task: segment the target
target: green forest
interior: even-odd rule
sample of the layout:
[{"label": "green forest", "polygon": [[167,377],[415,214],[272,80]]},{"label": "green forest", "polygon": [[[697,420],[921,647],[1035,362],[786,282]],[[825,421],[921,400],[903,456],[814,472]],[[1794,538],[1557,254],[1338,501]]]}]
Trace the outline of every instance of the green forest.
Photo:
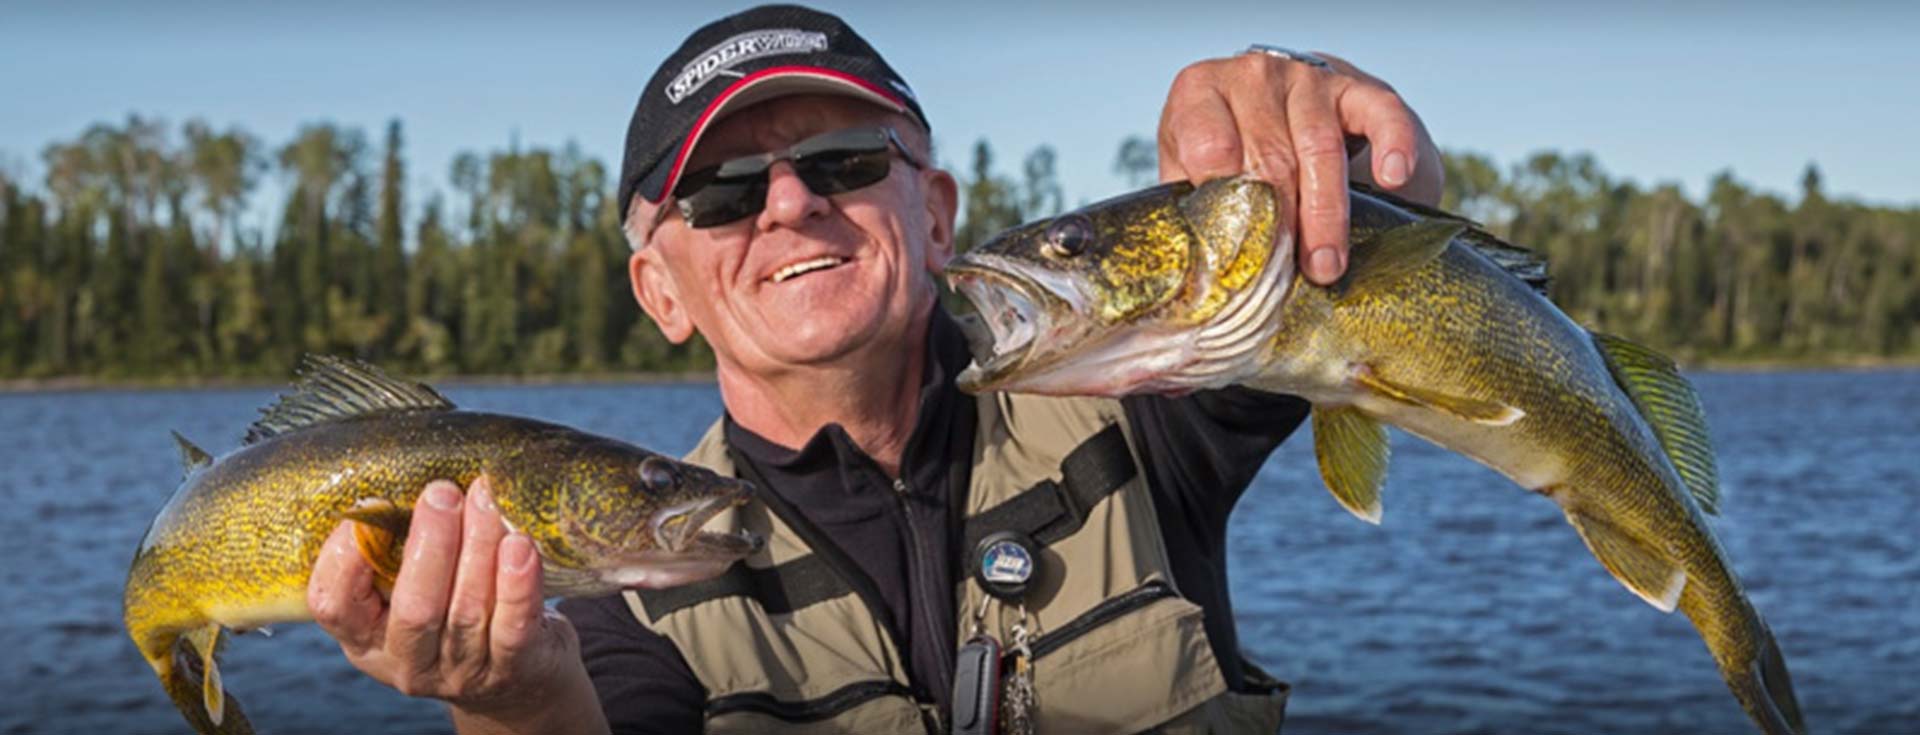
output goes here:
[{"label": "green forest", "polygon": [[[310,124],[277,146],[246,131],[131,117],[119,124],[99,124],[40,151],[44,181],[0,180],[0,379],[78,378],[119,382],[283,377],[306,351],[353,355],[408,374],[545,375],[688,372],[712,366],[703,344],[668,345],[632,303],[625,276],[628,247],[618,228],[608,166],[572,146],[461,153],[426,202],[409,202],[403,128],[396,120],[378,134],[331,124]],[[1445,206],[1549,257],[1554,301],[1588,326],[1639,339],[1691,363],[1774,362],[1804,364],[1911,362],[1920,352],[1920,211],[1829,199],[1810,164],[1793,201],[1719,174],[1702,200],[1689,199],[1675,184],[1647,188],[1609,174],[1590,155],[1544,152],[1505,167],[1483,155],[1448,154]],[[1012,224],[1067,208],[1050,147],[1036,148],[1003,173],[984,140],[952,164],[965,192],[959,235],[963,249]],[[1113,171],[1132,184],[1150,184],[1155,168],[1152,142],[1136,137],[1119,144]],[[274,227],[243,226],[249,212],[269,212]],[[262,201],[266,181],[279,181],[284,201]]]}]

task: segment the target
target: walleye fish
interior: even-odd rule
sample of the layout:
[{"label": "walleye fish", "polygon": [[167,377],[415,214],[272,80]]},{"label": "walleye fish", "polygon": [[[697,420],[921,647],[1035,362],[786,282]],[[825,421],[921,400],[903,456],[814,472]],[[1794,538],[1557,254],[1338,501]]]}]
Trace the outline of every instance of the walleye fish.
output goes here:
[{"label": "walleye fish", "polygon": [[1236,384],[1301,396],[1311,402],[1315,450],[1324,481],[1342,507],[1370,523],[1380,522],[1389,423],[1480,462],[1557,504],[1603,567],[1630,591],[1661,611],[1682,610],[1700,633],[1736,699],[1762,731],[1775,735],[1805,732],[1786,666],[1772,633],[1748,600],[1702,514],[1716,512],[1718,482],[1700,403],[1671,360],[1624,339],[1585,331],[1534,290],[1544,281],[1544,265],[1457,217],[1359,187],[1351,194],[1351,265],[1333,287],[1319,287],[1295,272],[1291,234],[1270,187],[1240,178],[1151,188],[1008,231],[946,266],[947,278],[975,307],[987,333],[975,335],[976,362],[958,378],[964,389],[1112,396],[1141,392],[1177,393]]},{"label": "walleye fish", "polygon": [[485,473],[503,520],[532,539],[543,562],[545,592],[552,596],[591,596],[630,587],[661,587],[710,578],[759,547],[761,539],[748,533],[718,534],[699,530],[716,513],[747,501],[750,485],[622,442],[531,419],[459,410],[426,385],[397,380],[355,361],[309,356],[301,382],[252,426],[242,448],[216,459],[175,433],[186,467],[185,479],[151,524],[132,562],[124,592],[124,618],[128,633],[186,719],[199,733],[251,733],[252,727],[236,701],[225,693],[216,659],[231,630],[249,630],[276,623],[310,620],[305,600],[309,577],[321,545],[342,519],[354,520],[356,541],[384,590],[391,588],[417,494],[431,479],[447,478],[464,486]]}]

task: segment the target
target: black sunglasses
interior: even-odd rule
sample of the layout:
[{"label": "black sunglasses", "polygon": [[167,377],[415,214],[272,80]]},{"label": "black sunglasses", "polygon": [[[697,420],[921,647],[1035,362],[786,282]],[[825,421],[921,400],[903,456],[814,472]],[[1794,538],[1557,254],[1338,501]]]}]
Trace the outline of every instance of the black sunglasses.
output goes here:
[{"label": "black sunglasses", "polygon": [[[763,211],[769,184],[769,170],[774,161],[789,160],[797,176],[813,193],[824,196],[854,191],[882,181],[890,174],[893,151],[897,150],[904,162],[917,169],[924,168],[890,127],[876,126],[833,131],[803,140],[786,149],[741,157],[685,174],[673,190],[676,207],[691,228],[708,228],[734,222]],[[661,207],[654,226],[664,219],[667,207]]]}]

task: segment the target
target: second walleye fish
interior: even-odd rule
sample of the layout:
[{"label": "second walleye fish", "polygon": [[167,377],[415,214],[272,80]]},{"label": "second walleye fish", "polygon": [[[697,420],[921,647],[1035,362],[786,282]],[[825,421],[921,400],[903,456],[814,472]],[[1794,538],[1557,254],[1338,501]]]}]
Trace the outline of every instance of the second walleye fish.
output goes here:
[{"label": "second walleye fish", "polygon": [[1805,732],[1788,671],[1772,634],[1747,598],[1701,513],[1715,510],[1718,489],[1704,418],[1692,389],[1669,359],[1623,339],[1587,332],[1514,274],[1530,269],[1521,252],[1451,215],[1364,190],[1351,195],[1351,263],[1340,283],[1323,289],[1294,272],[1292,240],[1268,185],[1249,179],[1222,179],[1195,187],[1181,182],[1148,189],[1008,231],[946,267],[951,284],[977,306],[993,345],[959,378],[962,388],[1079,395],[1179,392],[1239,384],[1311,400],[1315,448],[1324,480],[1343,507],[1377,524],[1388,453],[1386,422],[1477,460],[1556,503],[1602,565],[1633,593],[1664,612],[1679,608],[1694,623],[1741,707],[1769,735]]},{"label": "second walleye fish", "polygon": [[382,589],[389,589],[399,571],[412,509],[426,483],[443,477],[465,486],[484,473],[502,520],[532,540],[542,559],[544,590],[548,596],[593,596],[631,587],[663,587],[711,578],[760,547],[759,536],[701,530],[711,517],[748,500],[750,485],[619,441],[527,418],[457,410],[434,390],[350,361],[316,355],[307,360],[304,380],[254,424],[244,446],[216,460],[178,435],[188,475],[150,526],[129,571],[123,599],[127,631],[184,717],[202,735],[242,735],[254,731],[238,702],[226,694],[216,659],[226,644],[227,631],[309,619],[306,596],[310,573],[323,543],[342,518],[355,521],[355,539]]}]

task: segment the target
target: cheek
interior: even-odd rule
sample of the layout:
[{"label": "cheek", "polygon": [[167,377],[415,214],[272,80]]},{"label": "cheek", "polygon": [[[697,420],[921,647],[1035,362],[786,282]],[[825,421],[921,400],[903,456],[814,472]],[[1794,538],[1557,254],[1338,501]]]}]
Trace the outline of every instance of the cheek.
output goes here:
[{"label": "cheek", "polygon": [[688,242],[677,251],[669,253],[668,268],[675,281],[676,288],[683,300],[691,306],[699,307],[720,301],[740,268],[740,259],[736,253],[742,248],[723,242]]}]

